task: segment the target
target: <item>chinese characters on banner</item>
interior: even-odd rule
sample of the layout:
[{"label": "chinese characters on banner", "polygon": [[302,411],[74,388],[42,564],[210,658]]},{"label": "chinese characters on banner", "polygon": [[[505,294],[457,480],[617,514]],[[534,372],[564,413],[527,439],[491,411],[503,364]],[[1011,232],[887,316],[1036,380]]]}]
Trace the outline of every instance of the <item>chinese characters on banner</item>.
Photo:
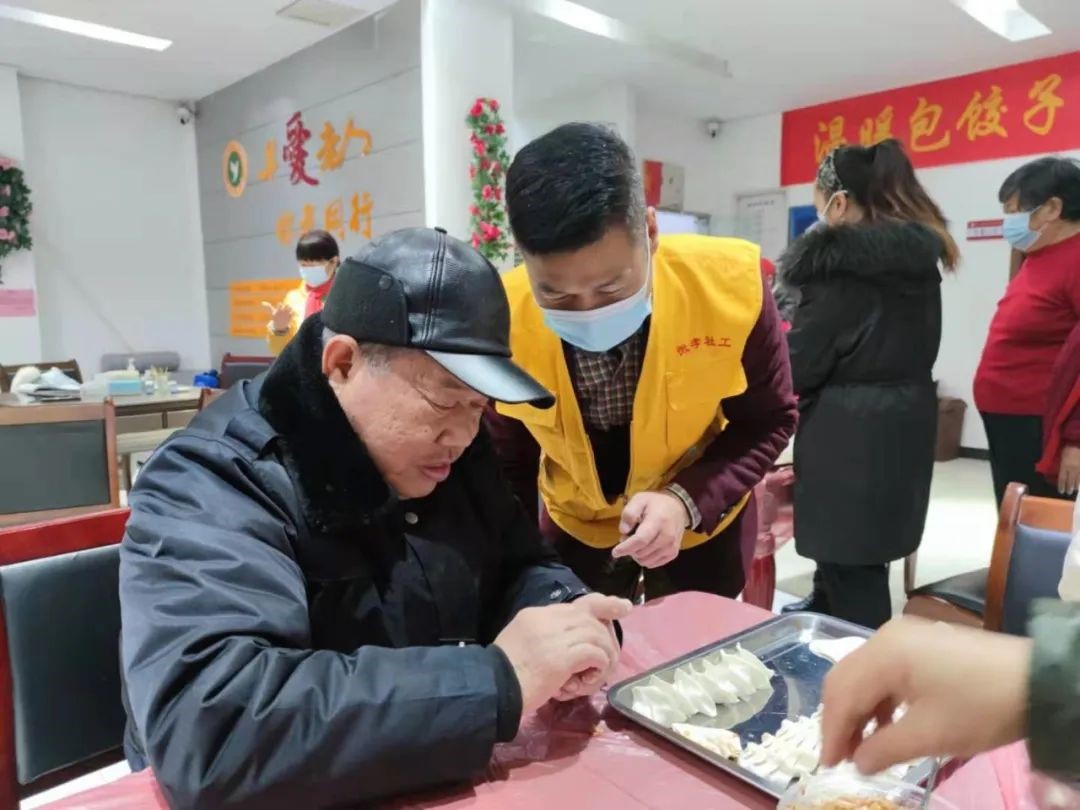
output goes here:
[{"label": "chinese characters on banner", "polygon": [[890,137],[902,141],[916,167],[928,167],[1080,148],[1080,51],[1069,54],[920,85],[897,89],[786,112],[783,116],[781,181],[784,186],[814,181],[819,161],[838,145],[851,144],[868,146]]},{"label": "chinese characters on banner", "polygon": [[266,334],[268,317],[262,302],[267,302],[276,305],[280,304],[290,291],[298,287],[299,281],[294,278],[236,282],[229,284],[229,310],[230,336],[240,338],[263,338]]},{"label": "chinese characters on banner", "polygon": [[[277,138],[269,138],[257,154],[261,154],[260,166],[253,172],[253,182],[273,182],[279,175],[279,170],[284,165],[290,185],[316,189],[323,174],[340,170],[349,157],[366,156],[372,151],[372,137],[369,131],[357,125],[351,116],[339,129],[332,121],[324,121],[317,137],[314,156],[308,148],[314,133],[306,126],[302,112],[296,112],[286,122],[281,147]],[[369,240],[372,234],[373,199],[368,191],[357,191],[345,196],[304,203],[298,211],[283,211],[274,221],[274,233],[281,244],[291,249],[305,231],[322,228],[342,240],[348,231]],[[244,147],[236,141],[231,141],[223,158],[223,171],[226,188],[232,198],[239,198],[245,189],[237,182],[230,183],[229,167],[240,165],[238,154]],[[247,181],[246,152],[243,156],[243,177]],[[312,173],[311,167],[317,167],[319,173]]]}]

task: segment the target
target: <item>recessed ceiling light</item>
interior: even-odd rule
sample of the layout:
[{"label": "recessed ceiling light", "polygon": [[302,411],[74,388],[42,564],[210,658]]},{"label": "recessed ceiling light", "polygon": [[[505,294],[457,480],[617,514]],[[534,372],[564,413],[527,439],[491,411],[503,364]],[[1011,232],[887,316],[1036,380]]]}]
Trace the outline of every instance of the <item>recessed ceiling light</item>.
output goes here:
[{"label": "recessed ceiling light", "polygon": [[1021,7],[1019,0],[952,0],[952,2],[990,30],[1009,41],[1017,42],[1044,36],[1053,32],[1037,18]]},{"label": "recessed ceiling light", "polygon": [[112,27],[40,12],[4,4],[0,4],[0,17],[15,21],[109,42],[163,52],[174,43],[170,40],[143,35]]}]

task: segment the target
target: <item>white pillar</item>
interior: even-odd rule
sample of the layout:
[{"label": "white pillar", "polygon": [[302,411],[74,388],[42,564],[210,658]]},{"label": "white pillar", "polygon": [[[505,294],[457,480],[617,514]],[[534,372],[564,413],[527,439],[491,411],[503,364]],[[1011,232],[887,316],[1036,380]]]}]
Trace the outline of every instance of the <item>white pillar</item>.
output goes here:
[{"label": "white pillar", "polygon": [[488,97],[498,100],[508,126],[513,107],[513,13],[501,4],[487,0],[424,0],[422,9],[421,62],[423,97],[423,138],[426,224],[445,228],[453,236],[465,240],[469,238],[469,211],[472,195],[468,171],[472,157],[466,115],[477,97]]},{"label": "white pillar", "polygon": [[[14,67],[0,66],[0,156],[11,158],[25,171],[25,155],[20,98],[17,74]],[[22,362],[36,362],[44,359],[61,360],[66,358],[42,358],[39,318],[35,315],[25,317],[0,317],[0,362],[10,364]],[[32,251],[20,251],[9,255],[1,262],[0,279],[3,283],[0,290],[35,290],[35,275]],[[27,171],[32,200],[33,189],[32,178]],[[35,313],[41,308],[38,302]]]}]

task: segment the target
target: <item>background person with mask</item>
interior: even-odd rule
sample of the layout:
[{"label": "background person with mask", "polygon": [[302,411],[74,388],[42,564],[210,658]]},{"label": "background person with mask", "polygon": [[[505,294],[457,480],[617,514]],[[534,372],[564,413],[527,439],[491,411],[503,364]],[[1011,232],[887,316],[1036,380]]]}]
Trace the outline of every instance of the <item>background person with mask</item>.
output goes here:
[{"label": "background person with mask", "polygon": [[1010,481],[1026,484],[1032,494],[1045,497],[1074,496],[1080,483],[1080,258],[1080,164],[1071,159],[1048,157],[1024,165],[1005,180],[998,195],[1005,209],[1005,238],[1027,256],[1010,284],[994,315],[974,386],[975,401],[986,428],[995,489],[999,504]]},{"label": "background person with mask", "polygon": [[821,161],[814,193],[821,224],[795,242],[781,260],[782,282],[796,290],[799,301],[788,336],[795,390],[800,398],[801,424],[795,443],[795,534],[798,553],[817,562],[813,594],[790,609],[817,611],[876,629],[892,616],[888,564],[916,551],[924,531],[933,471],[938,402],[932,372],[939,351],[942,311],[939,262],[952,269],[959,257],[940,210],[919,183],[898,141],[887,140],[873,147],[841,146]]},{"label": "background person with mask", "polygon": [[282,303],[277,306],[263,302],[271,318],[268,327],[267,342],[272,355],[277,356],[296,333],[300,324],[305,318],[322,310],[324,299],[330,289],[334,275],[340,263],[340,254],[338,244],[331,234],[322,230],[313,230],[304,234],[297,243],[296,252],[301,285],[288,293]]},{"label": "background person with mask", "polygon": [[797,420],[786,350],[775,305],[761,274],[759,248],[741,240],[692,236],[658,237],[654,210],[646,208],[639,166],[626,144],[612,131],[600,125],[572,124],[558,128],[521,149],[506,175],[510,226],[526,263],[503,277],[511,305],[514,360],[555,393],[557,405],[546,412],[527,405],[501,405],[488,419],[509,475],[525,507],[535,509],[542,496],[541,526],[564,560],[590,587],[614,595],[633,596],[643,569],[646,598],[689,589],[735,597],[742,589],[756,534],[756,519],[750,493],[788,442]]}]

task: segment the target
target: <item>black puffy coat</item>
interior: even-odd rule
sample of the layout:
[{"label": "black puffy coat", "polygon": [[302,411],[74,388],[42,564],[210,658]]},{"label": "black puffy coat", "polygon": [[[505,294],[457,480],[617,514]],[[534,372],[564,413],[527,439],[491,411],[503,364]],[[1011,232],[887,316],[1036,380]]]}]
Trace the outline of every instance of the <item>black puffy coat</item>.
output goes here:
[{"label": "black puffy coat", "polygon": [[941,334],[940,239],[932,230],[915,223],[882,222],[816,229],[792,244],[782,261],[782,283],[795,290],[797,302],[789,343],[795,392],[800,398],[801,420],[795,443],[795,530],[797,550],[803,556],[822,562],[855,565],[881,564],[903,558],[918,548],[924,530],[934,461],[937,407],[932,371],[938,354]]},{"label": "black puffy coat", "polygon": [[313,808],[366,805],[378,797],[463,779],[484,770],[496,741],[514,737],[521,715],[521,691],[509,660],[490,642],[522,607],[568,601],[586,591],[579,579],[557,561],[506,485],[489,439],[482,433],[431,496],[399,503],[379,475],[320,372],[320,318],[312,316],[266,376],[234,388],[159,450],[145,467],[131,496],[132,512],[121,548],[122,657],[129,716],[128,755],[136,766],[147,758],[173,807]]}]

